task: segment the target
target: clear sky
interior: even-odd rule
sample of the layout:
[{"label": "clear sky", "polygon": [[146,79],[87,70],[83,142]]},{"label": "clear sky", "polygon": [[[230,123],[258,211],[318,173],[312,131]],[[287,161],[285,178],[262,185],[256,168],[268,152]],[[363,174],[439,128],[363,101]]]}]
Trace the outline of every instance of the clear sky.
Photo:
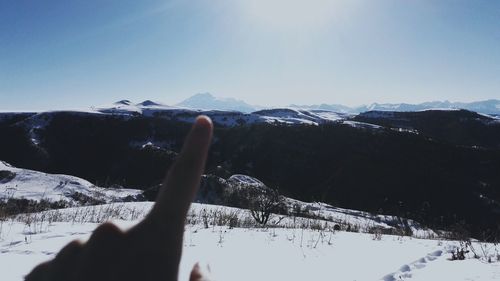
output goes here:
[{"label": "clear sky", "polygon": [[334,103],[358,105],[374,102],[419,102],[435,100],[467,101],[500,98],[500,1],[496,0],[275,0],[193,0],[187,1],[153,0],[0,0],[0,110],[57,109],[106,105],[122,98],[138,102],[148,99],[174,104],[198,92],[209,92],[217,96],[242,99],[252,104],[271,105]]}]

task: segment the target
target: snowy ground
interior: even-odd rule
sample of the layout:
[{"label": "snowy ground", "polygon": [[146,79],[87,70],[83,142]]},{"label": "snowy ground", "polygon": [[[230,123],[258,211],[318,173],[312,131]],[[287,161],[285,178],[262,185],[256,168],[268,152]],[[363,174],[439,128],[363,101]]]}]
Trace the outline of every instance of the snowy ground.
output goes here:
[{"label": "snowy ground", "polygon": [[[306,226],[307,219],[283,218],[276,228],[233,228],[218,225],[222,214],[238,217],[240,222],[244,224],[248,217],[248,211],[218,206],[193,204],[185,231],[184,252],[180,270],[180,280],[187,280],[190,269],[195,262],[201,261],[209,264],[216,280],[291,280],[427,280],[500,280],[500,263],[496,259],[494,245],[487,245],[494,259],[492,263],[470,257],[463,261],[449,261],[450,253],[459,243],[452,241],[431,240],[385,235],[378,240],[371,234],[332,231],[330,226],[318,231]],[[110,219],[124,229],[133,225],[146,214],[152,204],[147,202],[118,203],[89,207],[80,207],[20,216],[0,222],[0,273],[4,281],[19,280],[37,264],[51,258],[67,243],[75,239],[86,240],[98,223]],[[276,215],[273,223],[279,221]]]}]

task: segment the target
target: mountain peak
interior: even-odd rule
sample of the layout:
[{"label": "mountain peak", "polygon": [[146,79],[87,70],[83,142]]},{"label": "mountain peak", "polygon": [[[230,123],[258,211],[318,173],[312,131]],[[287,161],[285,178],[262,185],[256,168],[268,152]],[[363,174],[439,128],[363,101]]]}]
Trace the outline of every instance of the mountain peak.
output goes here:
[{"label": "mountain peak", "polygon": [[216,97],[210,93],[208,92],[204,92],[206,93],[198,93],[192,96],[191,98],[203,98],[216,99]]},{"label": "mountain peak", "polygon": [[213,95],[207,92],[208,93],[199,93],[192,96],[177,104],[177,106],[196,109],[222,110],[237,111],[248,113],[249,112],[255,111],[255,108],[241,100],[239,100],[232,98],[220,98]]},{"label": "mountain peak", "polygon": [[138,106],[161,106],[161,104],[150,100],[146,100],[142,102],[138,104],[136,105]]},{"label": "mountain peak", "polygon": [[129,100],[123,99],[125,100],[121,100],[114,103],[116,105],[131,105],[131,101]]}]

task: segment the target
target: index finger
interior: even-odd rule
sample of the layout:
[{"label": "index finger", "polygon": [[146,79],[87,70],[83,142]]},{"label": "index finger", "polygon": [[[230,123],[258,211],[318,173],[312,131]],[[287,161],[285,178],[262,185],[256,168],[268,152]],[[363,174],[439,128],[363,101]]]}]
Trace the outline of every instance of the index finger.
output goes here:
[{"label": "index finger", "polygon": [[191,203],[195,196],[199,186],[202,173],[203,173],[208,152],[212,137],[213,125],[209,117],[205,116],[198,116],[185,140],[182,150],[175,162],[168,172],[161,189],[157,197],[156,202],[152,210],[147,219],[156,224],[170,228],[175,227],[182,231],[184,226],[185,219]]}]

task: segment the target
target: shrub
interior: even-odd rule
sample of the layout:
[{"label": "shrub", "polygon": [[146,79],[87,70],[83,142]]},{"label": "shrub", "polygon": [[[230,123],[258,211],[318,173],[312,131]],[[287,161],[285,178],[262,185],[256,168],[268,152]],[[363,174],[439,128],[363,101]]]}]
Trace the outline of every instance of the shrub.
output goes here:
[{"label": "shrub", "polygon": [[14,178],[15,178],[16,174],[16,173],[6,170],[0,170],[0,183],[6,183],[10,181]]}]

